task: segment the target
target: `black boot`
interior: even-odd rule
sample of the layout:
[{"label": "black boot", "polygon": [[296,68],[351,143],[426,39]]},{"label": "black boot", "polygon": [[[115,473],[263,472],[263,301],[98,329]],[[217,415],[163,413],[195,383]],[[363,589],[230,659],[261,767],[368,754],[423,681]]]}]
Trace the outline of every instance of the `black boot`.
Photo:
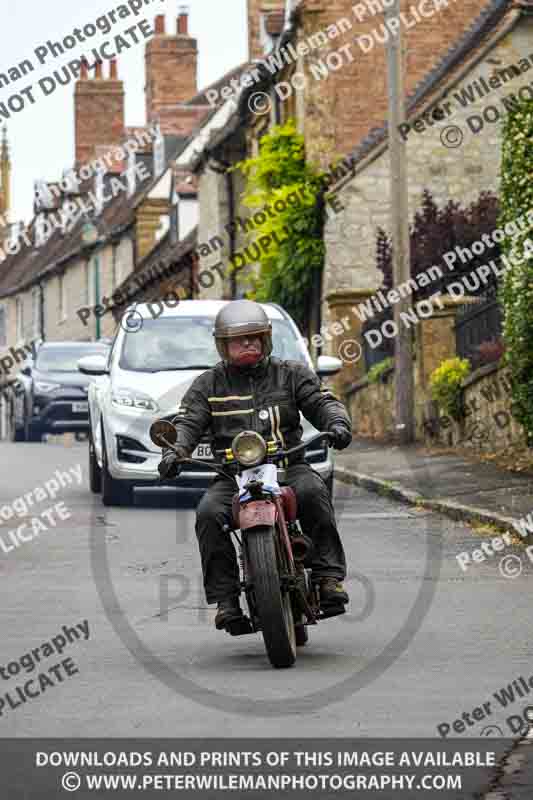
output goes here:
[{"label": "black boot", "polygon": [[234,596],[217,602],[217,613],[215,619],[215,625],[218,630],[222,630],[230,623],[242,618],[243,614],[240,605],[238,596]]},{"label": "black boot", "polygon": [[324,578],[320,581],[320,600],[322,606],[336,606],[348,604],[349,600],[348,594],[346,592],[341,581],[335,578],[330,577]]}]

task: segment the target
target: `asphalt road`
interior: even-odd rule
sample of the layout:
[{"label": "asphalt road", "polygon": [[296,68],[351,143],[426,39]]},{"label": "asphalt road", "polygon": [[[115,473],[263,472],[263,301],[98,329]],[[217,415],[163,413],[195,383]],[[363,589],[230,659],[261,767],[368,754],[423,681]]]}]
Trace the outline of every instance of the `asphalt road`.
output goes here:
[{"label": "asphalt road", "polygon": [[[488,559],[462,574],[454,556],[479,545],[479,533],[431,513],[420,512],[356,488],[336,484],[336,505],[349,564],[350,613],[312,628],[309,646],[300,650],[296,666],[288,671],[270,668],[259,635],[234,638],[213,628],[214,608],[205,606],[194,529],[194,507],[179,508],[167,494],[138,495],[134,509],[107,509],[88,490],[86,444],[1,444],[0,512],[19,497],[57,479],[56,470],[70,473],[71,483],[29,509],[29,519],[61,501],[64,520],[15,548],[8,534],[25,520],[0,520],[1,631],[0,688],[4,693],[36,674],[28,657],[16,676],[5,672],[6,665],[40,647],[41,668],[72,659],[33,700],[1,709],[0,736],[149,736],[295,736],[337,737],[346,736],[437,736],[437,726],[473,710],[521,674],[527,679],[533,673],[531,655],[531,570],[523,558],[524,572],[512,580],[501,576],[497,559]],[[488,724],[500,726],[507,735],[505,718],[527,704],[526,694],[508,710],[498,709],[493,698],[490,714],[469,726],[465,733],[478,736]],[[80,623],[70,643],[55,640],[54,653],[45,657],[42,645]]]}]

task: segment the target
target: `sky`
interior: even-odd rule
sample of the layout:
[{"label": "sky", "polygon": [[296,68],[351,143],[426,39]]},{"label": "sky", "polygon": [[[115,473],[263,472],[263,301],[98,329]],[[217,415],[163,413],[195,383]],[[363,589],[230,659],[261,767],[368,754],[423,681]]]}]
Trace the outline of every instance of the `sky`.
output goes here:
[{"label": "sky", "polygon": [[[0,73],[5,73],[28,57],[36,70],[0,89],[0,105],[32,84],[33,104],[26,98],[23,109],[13,114],[7,123],[12,165],[12,206],[11,221],[28,220],[32,217],[33,185],[36,179],[56,180],[61,178],[62,171],[74,163],[74,80],[67,86],[59,85],[51,95],[45,97],[38,85],[39,80],[59,70],[72,59],[81,57],[87,45],[80,43],[56,58],[49,55],[41,66],[34,51],[49,40],[60,41],[74,29],[96,21],[98,17],[128,2],[128,0],[93,0],[86,4],[73,3],[69,0],[19,0],[10,4],[2,19],[2,48],[0,58]],[[114,35],[147,18],[152,29],[155,15],[166,13],[166,30],[174,32],[179,6],[189,5],[189,33],[199,40],[198,86],[201,90],[247,58],[246,0],[189,0],[188,4],[175,0],[152,0],[135,16],[117,20],[108,34],[99,33],[88,41],[88,56],[91,48],[108,40],[113,41]],[[121,53],[118,60],[119,78],[124,79],[126,93],[125,108],[126,126],[145,124],[144,77],[144,59],[145,41],[139,31],[140,42]],[[107,62],[104,66],[104,76],[108,68]],[[0,114],[0,125],[5,123]]]}]

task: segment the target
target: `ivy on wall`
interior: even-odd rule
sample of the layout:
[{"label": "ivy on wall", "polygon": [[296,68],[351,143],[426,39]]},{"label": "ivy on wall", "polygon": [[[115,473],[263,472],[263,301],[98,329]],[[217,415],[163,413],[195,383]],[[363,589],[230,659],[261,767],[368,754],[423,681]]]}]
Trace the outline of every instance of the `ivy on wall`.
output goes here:
[{"label": "ivy on wall", "polygon": [[283,306],[304,329],[307,323],[313,282],[324,265],[325,249],[323,237],[323,208],[324,174],[307,163],[305,155],[304,137],[297,132],[294,120],[290,119],[284,124],[273,127],[259,142],[259,155],[235,165],[244,175],[247,182],[242,204],[257,210],[269,209],[264,223],[255,226],[251,235],[253,244],[268,236],[268,248],[257,248],[259,271],[249,277],[251,289],[246,296],[261,302],[276,302]]},{"label": "ivy on wall", "polygon": [[533,210],[533,100],[517,101],[513,105],[504,121],[501,172],[501,205],[500,228],[522,216],[527,218],[530,223],[519,235],[504,238],[501,248],[513,266],[505,272],[501,295],[504,311],[504,337],[506,348],[506,362],[510,370],[513,399],[513,415],[524,426],[530,446],[533,445],[533,248],[531,242],[533,238],[533,215],[526,212]]}]

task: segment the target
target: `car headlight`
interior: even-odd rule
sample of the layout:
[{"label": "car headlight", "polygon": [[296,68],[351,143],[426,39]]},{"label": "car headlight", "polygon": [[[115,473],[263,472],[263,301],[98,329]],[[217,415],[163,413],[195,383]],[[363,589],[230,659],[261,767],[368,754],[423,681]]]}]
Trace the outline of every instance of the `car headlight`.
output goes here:
[{"label": "car headlight", "polygon": [[35,381],[34,387],[36,392],[44,393],[48,393],[60,388],[60,384],[49,382],[39,381]]},{"label": "car headlight", "polygon": [[113,404],[122,408],[126,407],[143,411],[155,412],[159,410],[158,404],[149,396],[143,393],[136,391],[122,390],[118,390],[112,393],[111,398]]},{"label": "car headlight", "polygon": [[244,466],[251,467],[256,466],[262,462],[266,456],[267,448],[266,442],[260,434],[252,431],[244,431],[237,435],[232,442],[232,451],[237,461]]}]

